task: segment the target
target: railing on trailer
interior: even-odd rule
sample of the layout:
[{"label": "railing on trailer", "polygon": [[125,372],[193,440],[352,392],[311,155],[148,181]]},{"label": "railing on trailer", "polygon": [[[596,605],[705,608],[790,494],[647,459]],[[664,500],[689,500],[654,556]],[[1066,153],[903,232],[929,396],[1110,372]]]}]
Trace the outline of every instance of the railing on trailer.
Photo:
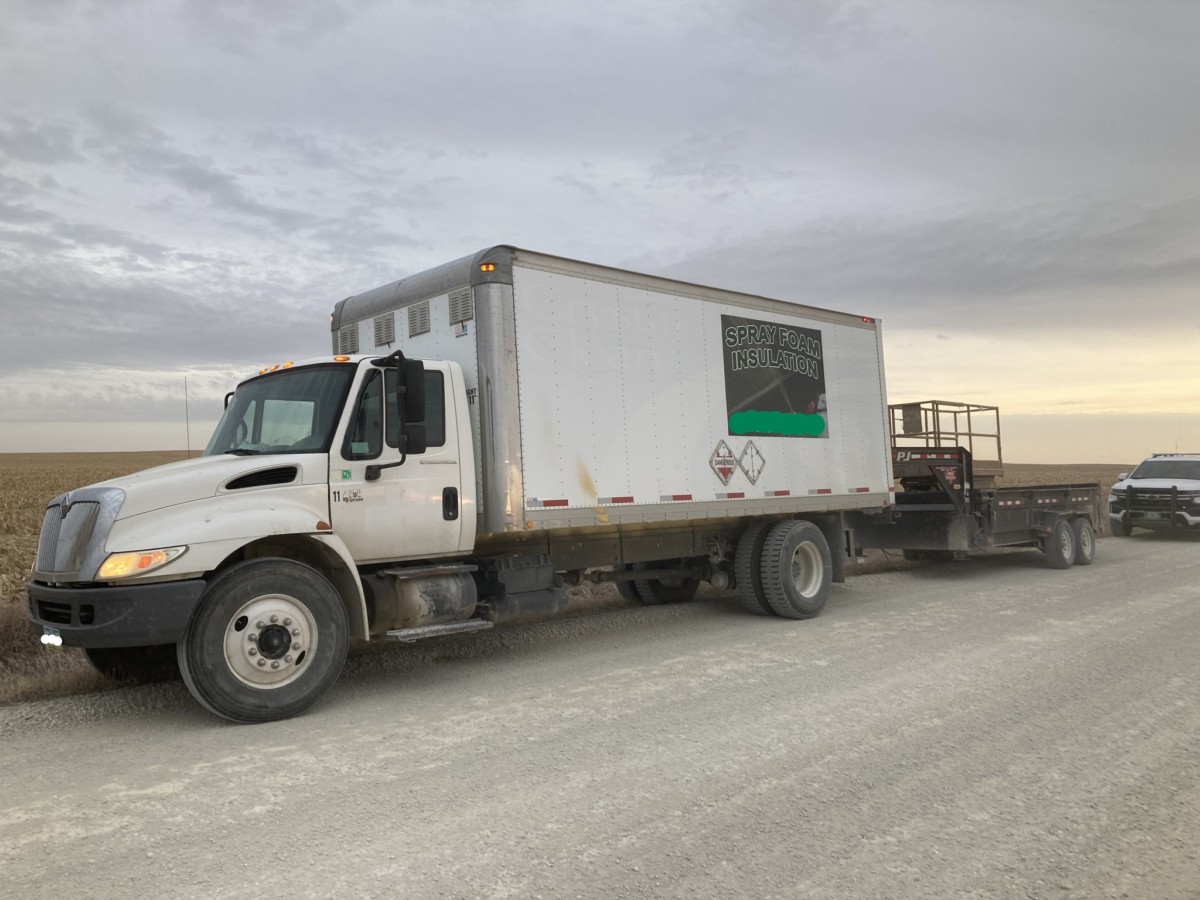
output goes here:
[{"label": "railing on trailer", "polygon": [[891,442],[894,449],[962,447],[971,455],[974,483],[981,487],[992,485],[1003,473],[1003,468],[998,407],[949,401],[929,400],[889,405]]}]

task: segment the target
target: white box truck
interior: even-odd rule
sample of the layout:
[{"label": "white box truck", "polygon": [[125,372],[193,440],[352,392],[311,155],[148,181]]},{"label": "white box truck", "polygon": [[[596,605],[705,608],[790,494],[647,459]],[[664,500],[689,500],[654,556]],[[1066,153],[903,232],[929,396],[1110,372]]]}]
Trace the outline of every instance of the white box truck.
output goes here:
[{"label": "white box truck", "polygon": [[848,512],[889,507],[892,481],[880,324],[874,319],[498,246],[340,301],[332,313],[333,352],[329,357],[270,366],[237,386],[203,456],[70,492],[49,503],[28,591],[32,624],[45,642],[83,647],[99,669],[136,676],[171,658],[199,703],[220,716],[245,723],[289,717],[310,708],[339,677],[351,638],[413,640],[553,614],[565,606],[565,584],[611,580],[627,598],[652,603],[686,600],[702,581],[734,588],[749,612],[795,618],[816,615],[842,573]]}]

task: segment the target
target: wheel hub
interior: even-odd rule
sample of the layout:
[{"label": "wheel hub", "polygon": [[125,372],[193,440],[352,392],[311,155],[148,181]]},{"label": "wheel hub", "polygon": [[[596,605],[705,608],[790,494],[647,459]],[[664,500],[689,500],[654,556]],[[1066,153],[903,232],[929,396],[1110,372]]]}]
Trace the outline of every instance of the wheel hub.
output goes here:
[{"label": "wheel hub", "polygon": [[286,627],[273,623],[258,634],[256,642],[259,654],[269,660],[283,659],[291,643],[291,636]]},{"label": "wheel hub", "polygon": [[306,606],[294,597],[280,594],[270,594],[256,597],[239,608],[231,618],[225,631],[224,652],[226,662],[233,675],[248,686],[266,689],[281,687],[299,678],[306,663],[316,648],[318,635],[315,620]]}]

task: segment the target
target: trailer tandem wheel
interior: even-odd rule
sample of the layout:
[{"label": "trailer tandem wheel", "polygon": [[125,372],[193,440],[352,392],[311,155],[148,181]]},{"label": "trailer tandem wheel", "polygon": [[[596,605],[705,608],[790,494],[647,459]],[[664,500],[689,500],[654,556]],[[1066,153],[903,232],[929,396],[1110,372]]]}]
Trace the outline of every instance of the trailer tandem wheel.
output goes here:
[{"label": "trailer tandem wheel", "polygon": [[1076,554],[1076,546],[1075,533],[1069,521],[1063,518],[1058,518],[1054,521],[1049,534],[1045,537],[1043,549],[1047,560],[1052,568],[1063,569],[1068,568],[1074,563]]},{"label": "trailer tandem wheel", "polygon": [[345,663],[349,644],[348,616],[337,592],[325,577],[307,564],[285,559],[257,559],[239,563],[218,574],[210,583],[177,649],[179,667],[188,688],[198,702],[214,714],[241,723],[264,722],[295,716],[311,707],[334,685]]},{"label": "trailer tandem wheel", "polygon": [[760,566],[763,592],[771,608],[780,616],[797,619],[811,618],[819,613],[827,602],[832,582],[832,559],[830,549],[822,530],[813,523],[802,520],[780,522],[772,528],[762,549]]},{"label": "trailer tandem wheel", "polygon": [[1085,518],[1080,517],[1072,520],[1071,525],[1074,535],[1076,548],[1073,561],[1075,565],[1089,565],[1093,562],[1095,554],[1094,531],[1090,521]]}]

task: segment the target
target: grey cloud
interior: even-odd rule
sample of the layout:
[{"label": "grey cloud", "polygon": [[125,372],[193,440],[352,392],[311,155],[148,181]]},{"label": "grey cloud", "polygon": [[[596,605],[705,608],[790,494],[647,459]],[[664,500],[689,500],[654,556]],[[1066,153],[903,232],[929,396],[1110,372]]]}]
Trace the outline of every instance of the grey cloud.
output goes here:
[{"label": "grey cloud", "polygon": [[310,49],[331,32],[343,29],[352,20],[351,9],[374,5],[370,3],[338,3],[333,0],[257,0],[253,3],[245,3],[240,0],[186,0],[183,6],[183,17],[203,39],[228,52],[246,56],[257,56],[259,52],[256,44],[265,38],[300,49]]},{"label": "grey cloud", "polygon": [[0,202],[0,221],[18,225],[22,225],[49,221],[52,217],[45,212],[30,205],[22,203],[16,204]]},{"label": "grey cloud", "polygon": [[[1200,197],[1158,206],[1097,206],[1065,210],[1051,205],[966,213],[916,220],[867,216],[829,220],[703,250],[667,267],[666,272],[734,287],[749,280],[755,292],[893,318],[904,325],[946,328],[947,322],[969,318],[971,328],[1021,329],[1027,323],[1013,312],[1035,314],[1041,324],[1071,322],[1086,325],[1128,312],[1124,300],[1111,297],[1114,288],[1138,288],[1147,293],[1200,280]],[[1186,315],[1193,299],[1160,298],[1163,316]]]},{"label": "grey cloud", "polygon": [[304,211],[270,205],[253,198],[234,176],[216,166],[212,160],[178,150],[165,132],[142,117],[132,115],[110,106],[92,109],[90,117],[97,129],[86,141],[87,147],[110,162],[122,168],[134,179],[156,174],[186,192],[204,196],[217,207],[265,220],[278,228],[294,231],[316,224],[318,217]]},{"label": "grey cloud", "polygon": [[702,5],[703,14],[696,17],[702,28],[709,29],[726,38],[731,35],[742,38],[754,49],[771,51],[760,56],[759,61],[765,64],[778,64],[780,58],[796,60],[811,59],[812,55],[832,56],[849,49],[861,49],[875,44],[884,28],[877,20],[879,4],[836,0],[719,0]]},{"label": "grey cloud", "polygon": [[34,122],[19,116],[11,116],[6,123],[0,124],[0,157],[27,162],[34,162],[42,165],[77,161],[81,159],[76,144],[76,136],[71,129],[63,125],[50,122]]}]

